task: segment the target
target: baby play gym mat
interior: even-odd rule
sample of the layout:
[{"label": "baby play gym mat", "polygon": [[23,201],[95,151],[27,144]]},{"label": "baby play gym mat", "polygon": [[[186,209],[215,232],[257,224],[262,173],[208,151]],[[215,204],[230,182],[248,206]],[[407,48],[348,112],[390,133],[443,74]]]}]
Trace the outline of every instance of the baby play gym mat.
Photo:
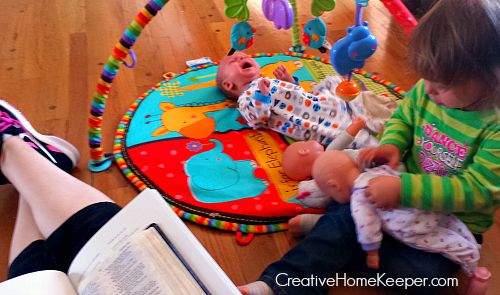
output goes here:
[{"label": "baby play gym mat", "polygon": [[[140,190],[148,187],[157,189],[182,217],[195,222],[221,229],[242,232],[266,233],[286,229],[286,221],[297,214],[320,212],[319,209],[307,208],[295,199],[297,192],[297,182],[289,179],[283,174],[280,163],[281,153],[288,145],[287,140],[277,133],[267,130],[252,130],[245,122],[235,107],[215,85],[217,65],[208,65],[193,69],[189,69],[177,75],[171,74],[135,101],[121,121],[115,140],[114,152],[117,163],[127,178]],[[271,76],[277,65],[283,65],[300,80],[300,85],[307,90],[324,77],[334,73],[330,63],[319,58],[295,53],[259,54],[253,55],[262,68],[262,75]],[[401,98],[402,92],[398,87],[366,72],[356,72],[353,77],[362,87],[378,94],[390,96],[394,100]]]},{"label": "baby play gym mat", "polygon": [[[267,233],[286,229],[286,222],[290,217],[304,213],[319,213],[320,209],[308,208],[296,200],[298,183],[287,178],[281,168],[281,154],[288,144],[287,139],[276,133],[268,130],[253,130],[247,126],[235,107],[235,103],[228,100],[215,86],[217,64],[208,64],[195,68],[190,68],[179,74],[168,73],[162,81],[134,101],[120,123],[116,135],[113,154],[106,154],[103,149],[101,131],[105,105],[114,79],[122,65],[133,67],[136,58],[131,49],[144,28],[169,0],[150,0],[134,19],[114,48],[106,63],[98,81],[89,116],[89,140],[90,154],[89,169],[94,172],[107,170],[113,157],[128,180],[140,190],[150,187],[158,190],[179,216],[206,226],[237,232],[237,241],[242,242],[249,241],[254,233]],[[300,85],[308,91],[319,81],[335,72],[328,60],[295,52],[274,54],[254,54],[255,58],[262,68],[262,74],[271,77],[274,69],[279,65],[283,65],[300,80]],[[394,100],[402,98],[403,92],[399,87],[362,70],[357,70],[352,73],[352,79],[364,90],[387,96]],[[225,1],[230,4],[225,13],[242,21],[248,19],[248,10],[244,2]],[[251,44],[252,30],[244,30],[245,36],[232,36],[233,50],[242,50]],[[357,1],[357,26],[366,26],[361,20],[360,10],[368,1]],[[300,43],[300,37],[294,33],[294,48],[301,48]],[[249,28],[248,24],[243,22],[235,24],[236,28]],[[124,61],[129,54],[133,60],[132,66]],[[313,14],[318,17],[325,9],[315,12],[313,8]],[[241,237],[241,233],[250,233],[249,239]],[[375,42],[371,47],[371,54],[376,48]],[[243,16],[232,12],[244,12]]]}]

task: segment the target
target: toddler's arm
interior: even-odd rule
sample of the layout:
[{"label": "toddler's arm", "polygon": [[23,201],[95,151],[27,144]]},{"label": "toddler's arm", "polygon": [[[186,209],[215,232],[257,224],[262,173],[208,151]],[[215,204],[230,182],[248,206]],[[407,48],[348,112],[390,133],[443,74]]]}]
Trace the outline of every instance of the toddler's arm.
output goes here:
[{"label": "toddler's arm", "polygon": [[403,155],[413,144],[413,131],[415,127],[414,117],[415,103],[419,94],[416,86],[403,100],[399,105],[397,109],[388,121],[385,126],[383,135],[381,139],[381,144],[392,144],[398,147]]},{"label": "toddler's arm", "polygon": [[[483,146],[478,150],[473,158],[472,163],[455,175],[447,176],[441,176],[430,174],[417,174],[405,173],[401,174],[401,206],[410,207],[427,210],[440,211],[455,213],[464,212],[475,212],[480,211],[486,208],[494,208],[500,200],[500,148],[492,146]],[[500,142],[500,133],[498,132],[489,139],[490,144],[494,142]]]},{"label": "toddler's arm", "polygon": [[393,168],[396,168],[400,161],[402,155],[410,149],[413,143],[414,117],[415,102],[420,94],[416,86],[403,100],[399,105],[397,109],[385,125],[384,132],[379,147],[365,149],[360,153],[359,162],[361,166],[370,166],[374,161],[377,165],[388,164]]}]

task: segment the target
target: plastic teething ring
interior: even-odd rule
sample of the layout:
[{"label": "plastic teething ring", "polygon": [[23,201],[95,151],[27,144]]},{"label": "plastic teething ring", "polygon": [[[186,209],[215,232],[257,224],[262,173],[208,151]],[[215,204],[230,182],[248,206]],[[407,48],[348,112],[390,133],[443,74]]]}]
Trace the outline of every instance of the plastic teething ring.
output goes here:
[{"label": "plastic teething ring", "polygon": [[241,246],[245,246],[249,244],[253,239],[255,235],[253,234],[255,233],[248,233],[248,235],[244,238],[243,239],[243,234],[241,231],[237,231],[239,232],[236,232],[236,240],[237,244]]}]

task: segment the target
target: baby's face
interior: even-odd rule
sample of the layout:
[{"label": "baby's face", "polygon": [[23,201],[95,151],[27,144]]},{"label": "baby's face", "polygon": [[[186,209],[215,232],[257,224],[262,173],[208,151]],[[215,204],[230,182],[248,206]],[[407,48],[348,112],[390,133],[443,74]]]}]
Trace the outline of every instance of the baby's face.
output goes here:
[{"label": "baby's face", "polygon": [[232,55],[224,57],[219,64],[219,74],[222,78],[222,86],[228,91],[234,94],[235,97],[239,96],[252,81],[260,77],[260,67],[254,59],[241,52],[237,52]]}]

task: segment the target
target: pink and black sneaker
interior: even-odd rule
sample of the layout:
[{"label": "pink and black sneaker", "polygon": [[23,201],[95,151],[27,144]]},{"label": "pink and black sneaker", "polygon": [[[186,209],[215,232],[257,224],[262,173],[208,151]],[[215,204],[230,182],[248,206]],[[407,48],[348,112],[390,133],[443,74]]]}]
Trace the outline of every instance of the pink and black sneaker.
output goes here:
[{"label": "pink and black sneaker", "polygon": [[[64,171],[70,173],[75,166],[80,156],[78,150],[70,143],[56,136],[44,135],[37,132],[26,118],[22,115],[20,111],[5,101],[0,99],[0,153],[1,151],[4,138],[11,136],[18,136],[39,153]],[[8,181],[0,171],[0,184],[8,183]]]}]

